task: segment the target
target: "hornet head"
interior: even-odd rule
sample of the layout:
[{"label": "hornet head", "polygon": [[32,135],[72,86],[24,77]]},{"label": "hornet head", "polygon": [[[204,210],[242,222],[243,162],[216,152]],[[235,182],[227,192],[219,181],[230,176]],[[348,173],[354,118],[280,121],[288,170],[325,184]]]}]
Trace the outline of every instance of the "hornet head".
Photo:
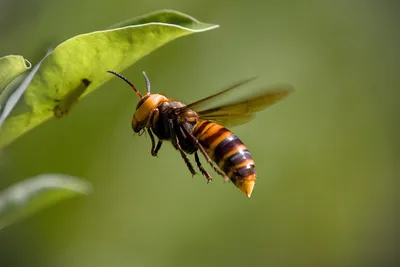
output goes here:
[{"label": "hornet head", "polygon": [[149,121],[150,116],[153,111],[162,103],[168,100],[165,96],[158,94],[151,94],[151,87],[149,79],[144,71],[142,73],[144,77],[146,83],[147,91],[143,97],[141,94],[131,82],[126,78],[120,74],[110,70],[106,72],[108,72],[117,76],[123,80],[130,85],[130,86],[134,91],[140,99],[136,107],[136,109],[132,119],[132,128],[135,133],[140,133],[146,126],[150,126]]}]

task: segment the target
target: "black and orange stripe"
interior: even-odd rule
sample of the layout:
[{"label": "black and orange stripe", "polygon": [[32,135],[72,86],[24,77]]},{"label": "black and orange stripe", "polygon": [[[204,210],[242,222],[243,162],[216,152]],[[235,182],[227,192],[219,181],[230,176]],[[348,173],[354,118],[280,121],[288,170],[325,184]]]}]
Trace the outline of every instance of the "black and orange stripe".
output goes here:
[{"label": "black and orange stripe", "polygon": [[239,138],[229,130],[222,126],[212,121],[205,120],[198,123],[194,129],[193,134],[206,151],[209,156],[230,179],[236,186],[249,196],[253,189],[256,178],[255,163],[250,153],[247,148]]}]

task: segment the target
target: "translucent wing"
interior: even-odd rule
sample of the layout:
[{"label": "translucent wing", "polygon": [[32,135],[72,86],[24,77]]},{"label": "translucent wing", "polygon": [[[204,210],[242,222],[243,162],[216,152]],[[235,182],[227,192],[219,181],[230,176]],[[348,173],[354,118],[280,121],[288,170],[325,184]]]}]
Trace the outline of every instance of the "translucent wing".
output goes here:
[{"label": "translucent wing", "polygon": [[190,104],[185,106],[185,107],[180,108],[179,112],[183,112],[190,109],[193,110],[200,110],[206,106],[213,102],[230,91],[253,80],[257,78],[258,77],[255,77],[248,79],[238,82],[223,90],[219,92],[205,98],[199,100]]},{"label": "translucent wing", "polygon": [[272,105],[287,96],[293,89],[289,86],[273,90],[269,90],[261,94],[254,96],[250,98],[243,99],[230,103],[216,107],[200,111],[196,111],[201,119],[211,120],[225,126],[231,126],[238,125],[246,123],[252,119],[255,113],[260,111]]}]

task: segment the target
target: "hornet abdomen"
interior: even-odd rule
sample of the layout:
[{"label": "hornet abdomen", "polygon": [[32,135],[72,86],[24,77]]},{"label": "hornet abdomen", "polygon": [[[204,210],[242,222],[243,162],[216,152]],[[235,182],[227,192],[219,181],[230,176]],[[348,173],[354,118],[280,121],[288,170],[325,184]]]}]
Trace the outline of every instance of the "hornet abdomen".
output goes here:
[{"label": "hornet abdomen", "polygon": [[199,122],[194,129],[193,134],[199,142],[205,149],[207,153],[210,157],[229,178],[239,189],[249,196],[253,189],[256,178],[255,162],[247,148],[239,138],[229,130],[222,126],[212,121],[205,120]]}]

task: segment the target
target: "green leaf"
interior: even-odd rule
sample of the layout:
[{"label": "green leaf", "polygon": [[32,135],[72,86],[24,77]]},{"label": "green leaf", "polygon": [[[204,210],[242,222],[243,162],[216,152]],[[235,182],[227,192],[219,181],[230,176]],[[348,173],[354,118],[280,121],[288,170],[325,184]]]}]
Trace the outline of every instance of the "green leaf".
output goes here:
[{"label": "green leaf", "polygon": [[[0,107],[1,114],[0,115],[0,128],[3,123],[8,116],[14,108],[29,85],[34,76],[40,67],[41,64],[46,57],[50,54],[52,50],[49,50],[46,54],[37,65],[35,65],[33,69],[26,75],[20,75],[9,84],[8,84],[0,97],[0,103],[2,104]],[[17,82],[21,79],[22,82],[15,84]]]},{"label": "green leaf", "polygon": [[215,25],[203,23],[187,15],[172,10],[164,10],[156,12],[115,25],[106,30],[79,35],[68,40],[57,46],[51,54],[45,59],[15,108],[5,121],[0,130],[0,147],[4,147],[21,135],[52,117],[60,117],[66,114],[77,100],[85,96],[114,76],[105,72],[109,69],[120,72],[161,46],[175,39],[187,35],[206,31],[219,27]]},{"label": "green leaf", "polygon": [[4,190],[0,192],[0,230],[7,226],[20,220],[60,201],[66,199],[79,195],[85,195],[90,193],[92,189],[91,185],[87,181],[71,176],[60,174],[43,174],[30,178],[12,185]]},{"label": "green leaf", "polygon": [[8,55],[10,56],[1,57],[0,60],[0,95],[1,95],[3,91],[7,84],[8,84],[13,80],[19,75],[27,70],[31,68],[31,63],[25,59],[21,56],[17,55]]}]

